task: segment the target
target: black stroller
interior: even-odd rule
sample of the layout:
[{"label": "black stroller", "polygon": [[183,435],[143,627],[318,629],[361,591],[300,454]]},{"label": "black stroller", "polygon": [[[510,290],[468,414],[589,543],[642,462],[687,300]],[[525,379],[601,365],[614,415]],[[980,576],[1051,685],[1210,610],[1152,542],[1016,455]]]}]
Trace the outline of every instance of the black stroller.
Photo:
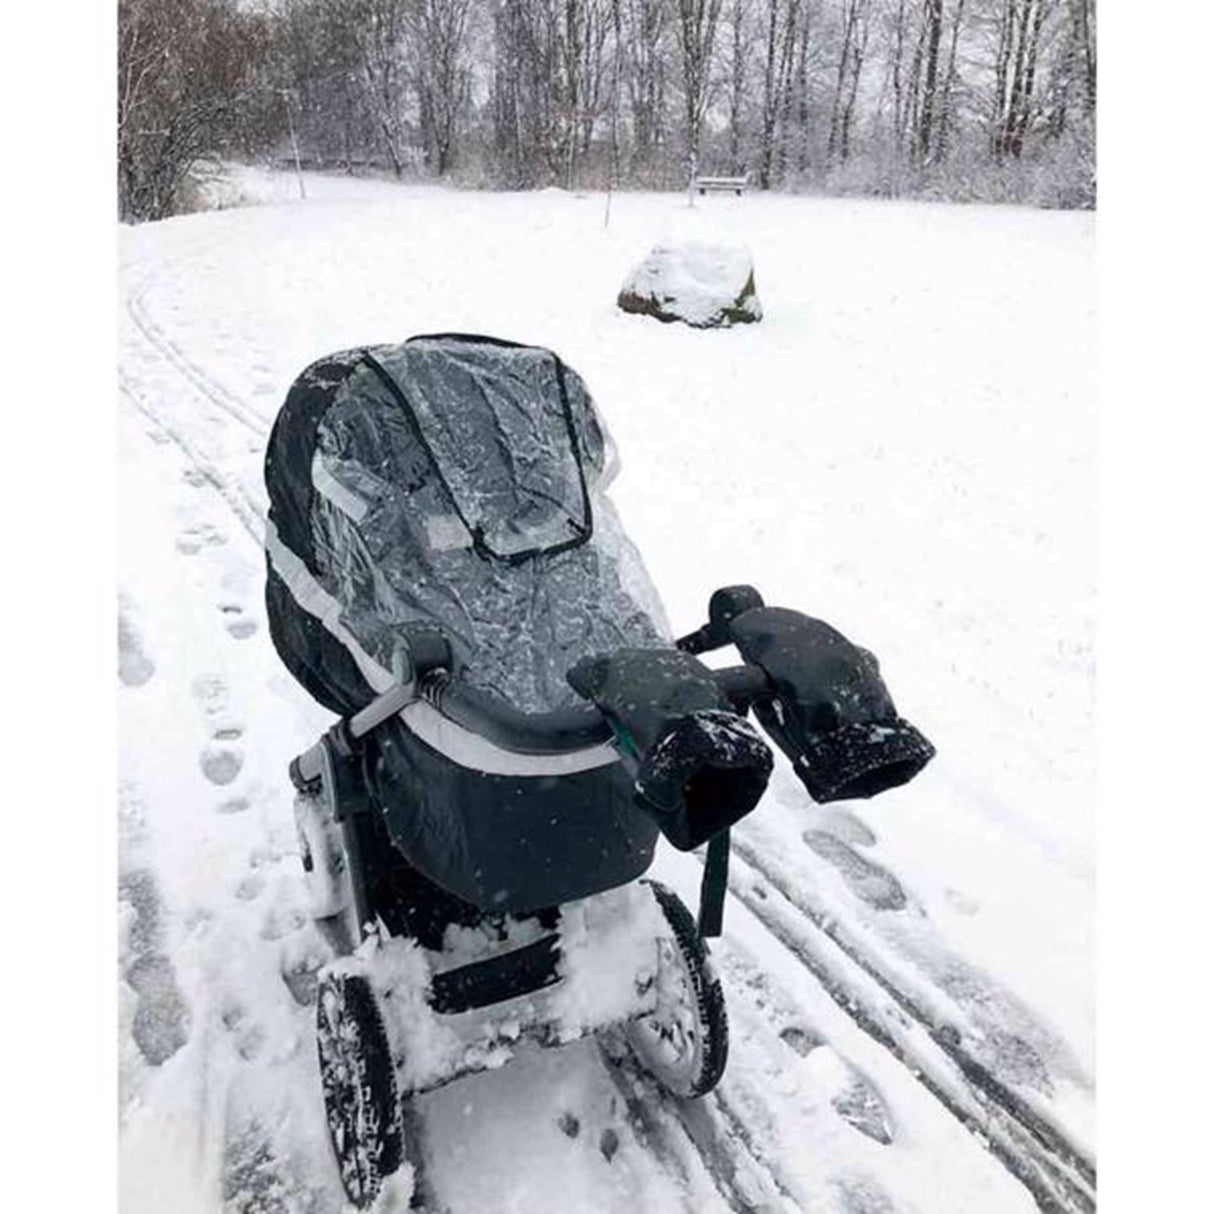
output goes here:
[{"label": "black stroller", "polygon": [[[408,1097],[502,1062],[525,1045],[557,1045],[603,1031],[619,1032],[656,1080],[681,1098],[707,1093],[724,1072],[728,1035],[723,999],[703,941],[720,932],[730,826],[756,806],[771,773],[771,751],[747,718],[749,711],[787,755],[815,800],[866,797],[911,779],[933,754],[930,744],[896,713],[873,658],[822,622],[765,604],[747,585],[716,591],[704,627],[673,642],[660,603],[605,494],[615,455],[581,378],[550,351],[484,337],[441,335],[333,355],[310,366],[292,386],[268,442],[267,606],[274,644],[289,671],[341,720],[290,766],[310,909],[336,947],[318,988],[318,1046],[327,1122],[346,1194],[363,1209],[410,1153]],[[643,879],[660,834],[684,851],[707,845],[698,920],[668,888]],[[733,643],[743,664],[712,671],[694,655]]]}]

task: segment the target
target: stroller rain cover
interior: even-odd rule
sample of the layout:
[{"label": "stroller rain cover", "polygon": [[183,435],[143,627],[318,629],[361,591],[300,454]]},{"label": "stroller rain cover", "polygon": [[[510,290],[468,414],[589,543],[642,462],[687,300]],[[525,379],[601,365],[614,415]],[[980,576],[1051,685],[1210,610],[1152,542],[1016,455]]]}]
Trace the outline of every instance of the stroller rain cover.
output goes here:
[{"label": "stroller rain cover", "polygon": [[[614,468],[614,451],[581,378],[549,351],[485,338],[442,336],[346,353],[313,365],[299,378],[271,434],[265,469],[271,500],[270,577],[296,575],[297,596],[312,602],[330,637],[338,638],[367,684],[381,691],[398,641],[415,628],[438,625],[452,643],[461,676],[526,711],[543,711],[579,702],[564,674],[580,657],[628,645],[670,644],[660,601],[604,492]],[[328,667],[327,655],[298,642],[278,645],[293,672],[306,665],[309,690],[335,711],[350,712],[365,703],[368,691]],[[318,586],[304,586],[292,554]]]},{"label": "stroller rain cover", "polygon": [[[270,436],[265,472],[269,495],[267,604],[272,637],[284,664],[320,703],[345,716],[393,684],[393,654],[419,630],[441,629],[451,646],[457,678],[526,712],[537,714],[582,703],[565,675],[581,658],[626,647],[670,646],[662,605],[604,492],[614,470],[614,450],[582,379],[549,350],[482,337],[442,335],[336,354],[311,365],[294,383]],[[629,780],[606,743],[554,756],[508,754],[444,721],[428,703],[418,701],[377,732],[365,774],[398,848],[431,879],[470,902],[513,909],[561,901],[634,878],[649,865],[657,831],[633,804]],[[590,866],[579,876],[566,874],[570,852]]]}]

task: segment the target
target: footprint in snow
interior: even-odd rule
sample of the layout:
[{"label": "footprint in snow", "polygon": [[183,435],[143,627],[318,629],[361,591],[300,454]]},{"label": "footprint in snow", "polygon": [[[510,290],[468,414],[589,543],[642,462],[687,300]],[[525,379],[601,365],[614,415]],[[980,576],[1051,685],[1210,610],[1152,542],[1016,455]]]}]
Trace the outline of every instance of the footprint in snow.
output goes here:
[{"label": "footprint in snow", "polygon": [[804,833],[803,839],[813,851],[836,868],[853,894],[876,910],[900,910],[907,906],[906,893],[897,878],[882,866],[857,853],[849,844],[824,830],[811,830]]},{"label": "footprint in snow", "polygon": [[189,1032],[189,1010],[178,987],[172,962],[162,950],[162,906],[154,877],[148,869],[137,869],[123,874],[119,883],[119,898],[135,912],[127,931],[126,966],[122,977],[135,993],[137,1001],[131,1024],[131,1035],[142,1056],[150,1065],[159,1066],[179,1050],[187,1041]]},{"label": "footprint in snow", "polygon": [[226,710],[228,702],[228,692],[226,683],[222,676],[215,674],[204,674],[193,681],[192,692],[196,701],[208,717],[217,716]]},{"label": "footprint in snow", "polygon": [[124,610],[120,610],[118,621],[118,677],[125,686],[135,687],[143,685],[151,678],[155,671],[155,664],[148,656],[142,646],[141,638]]},{"label": "footprint in snow", "polygon": [[602,1131],[599,1141],[599,1149],[605,1160],[610,1163],[619,1150],[620,1140],[617,1131],[611,1127],[607,1127]]},{"label": "footprint in snow", "polygon": [[236,1043],[237,1051],[242,1059],[246,1061],[256,1061],[262,1054],[266,1039],[266,1033],[263,1027],[259,1025],[254,1025],[246,1032],[240,1035]]},{"label": "footprint in snow", "polygon": [[243,877],[236,887],[235,894],[237,898],[243,901],[254,901],[263,891],[266,884],[264,876],[258,872],[254,872]]},{"label": "footprint in snow", "polygon": [[567,1138],[575,1139],[579,1136],[581,1127],[580,1121],[575,1115],[567,1111],[562,1113],[557,1122],[558,1127]]},{"label": "footprint in snow", "polygon": [[313,1006],[316,1002],[319,981],[318,974],[324,963],[323,959],[316,955],[306,954],[283,968],[281,972],[283,980],[296,1004],[303,1007]]},{"label": "footprint in snow", "polygon": [[806,1067],[821,1090],[830,1093],[830,1105],[843,1120],[870,1139],[883,1145],[888,1145],[894,1141],[894,1123],[887,1105],[874,1085],[865,1075],[827,1044],[810,1052],[806,1059]]},{"label": "footprint in snow", "polygon": [[217,807],[216,812],[226,815],[246,812],[251,804],[248,798],[243,796],[235,796],[222,801]]},{"label": "footprint in snow", "polygon": [[229,1136],[224,1148],[222,1192],[222,1214],[285,1214],[289,1208],[286,1201],[288,1195],[279,1170],[279,1162],[269,1139],[264,1130],[254,1122],[239,1128],[229,1127]]},{"label": "footprint in snow", "polygon": [[203,546],[214,546],[227,544],[227,536],[209,525],[204,526],[187,528],[176,540],[176,547],[182,554],[193,555],[200,551]]},{"label": "footprint in snow", "polygon": [[856,1073],[849,1084],[832,1099],[832,1106],[843,1120],[871,1139],[883,1145],[890,1145],[893,1141],[893,1129],[889,1111],[874,1087],[862,1076]]},{"label": "footprint in snow", "polygon": [[152,873],[147,869],[135,869],[122,874],[119,881],[119,900],[128,904],[136,914],[128,935],[128,947],[137,955],[154,948],[161,938],[161,908],[159,895]]},{"label": "footprint in snow", "polygon": [[235,1047],[240,1057],[247,1061],[254,1061],[259,1057],[265,1042],[265,1029],[257,1023],[247,1024],[244,1006],[235,1002],[229,1002],[221,1014],[221,1024],[235,1039]]},{"label": "footprint in snow", "polygon": [[243,765],[243,752],[238,748],[222,744],[216,745],[207,745],[201,753],[199,761],[201,769],[207,780],[218,786],[226,786],[236,779]]},{"label": "footprint in snow", "polygon": [[332,1206],[322,1200],[321,1195],[304,1187],[293,1160],[280,1156],[267,1129],[255,1119],[231,1121],[226,1129],[223,1159],[222,1200],[221,1214],[319,1214]]},{"label": "footprint in snow", "polygon": [[825,1041],[811,1030],[794,1025],[790,1025],[781,1030],[779,1034],[781,1039],[802,1057],[806,1057],[815,1049],[823,1045]]},{"label": "footprint in snow", "polygon": [[837,1179],[832,1182],[839,1196],[844,1214],[894,1214],[897,1208],[889,1194],[870,1177],[852,1176]]},{"label": "footprint in snow", "polygon": [[137,847],[146,830],[146,808],[138,789],[129,781],[124,781],[120,784],[119,793],[118,816],[120,850],[124,856]]},{"label": "footprint in snow", "polygon": [[976,914],[980,908],[978,901],[950,887],[944,890],[944,896],[949,903],[958,913],[968,916]]},{"label": "footprint in snow", "polygon": [[269,941],[279,941],[301,930],[309,924],[310,920],[297,907],[286,910],[279,907],[272,907],[267,914],[259,933],[261,939]]},{"label": "footprint in snow", "polygon": [[220,604],[220,610],[225,618],[225,627],[228,633],[235,639],[245,639],[251,636],[257,631],[258,625],[257,620],[245,614],[245,609],[238,604],[232,603]]},{"label": "footprint in snow", "polygon": [[138,1000],[132,1024],[132,1036],[137,1046],[150,1065],[158,1066],[174,1055],[188,1040],[188,1009],[177,985],[172,961],[164,953],[148,952],[136,959],[128,969],[125,976],[128,983],[137,994]]},{"label": "footprint in snow", "polygon": [[830,807],[822,813],[822,828],[843,842],[855,846],[873,846],[876,842],[876,836],[869,826],[847,810],[836,807]]},{"label": "footprint in snow", "polygon": [[192,487],[199,488],[206,486],[210,482],[210,478],[199,468],[193,467],[184,471],[181,478]]}]

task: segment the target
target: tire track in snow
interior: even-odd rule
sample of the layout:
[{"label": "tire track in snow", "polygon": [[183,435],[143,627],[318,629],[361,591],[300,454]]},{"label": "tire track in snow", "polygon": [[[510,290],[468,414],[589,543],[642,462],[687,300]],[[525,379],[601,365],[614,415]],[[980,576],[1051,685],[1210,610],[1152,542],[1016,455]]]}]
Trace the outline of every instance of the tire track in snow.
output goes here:
[{"label": "tire track in snow", "polygon": [[189,358],[151,318],[143,304],[143,298],[152,279],[148,277],[126,297],[126,310],[136,328],[149,344],[169,362],[206,398],[259,438],[265,438],[273,421],[263,416],[212,377],[198,364]]},{"label": "tire track in snow", "polygon": [[[605,1066],[625,1105],[632,1131],[654,1157],[676,1175],[682,1187],[690,1193],[693,1179],[688,1164],[693,1160],[702,1167],[732,1214],[786,1214],[804,1209],[785,1182],[756,1153],[748,1136],[728,1139],[709,1111],[698,1102],[681,1102],[662,1089],[646,1074],[625,1046],[603,1040],[599,1043]],[[724,1112],[727,1108],[715,1093],[706,1098]],[[730,1130],[736,1129],[736,1119],[726,1111]]]},{"label": "tire track in snow", "polygon": [[[672,1096],[653,1080],[620,1039],[610,1036],[600,1042],[600,1050],[612,1080],[623,1098],[633,1132],[654,1155],[678,1175],[692,1197],[690,1163],[704,1170],[729,1210],[737,1214],[783,1214],[787,1211],[845,1208],[848,1214],[894,1214],[900,1207],[873,1175],[845,1173],[812,1179],[794,1177],[786,1169],[777,1131],[786,1111],[755,1083],[755,1067],[728,1067],[720,1086],[699,1101],[683,1101]],[[864,1072],[830,1045],[828,1040],[806,1025],[798,999],[780,985],[779,979],[753,961],[745,947],[726,941],[714,962],[730,979],[731,1020],[739,1015],[738,999],[746,1003],[745,1017],[764,1034],[773,1059],[785,1048],[803,1057],[822,1047],[832,1055],[845,1077],[826,1100],[834,1115],[875,1143],[887,1146],[895,1141],[892,1118],[883,1096]],[[774,1074],[769,1064],[760,1068],[769,1078]],[[734,1040],[735,1047],[750,1037],[750,1033]]]},{"label": "tire track in snow", "polygon": [[1000,1105],[1029,1131],[1043,1149],[1059,1155],[1093,1187],[1096,1181],[1095,1165],[1086,1152],[1070,1140],[1066,1131],[1015,1093],[966,1047],[961,1030],[932,1011],[887,972],[873,950],[867,949],[851,935],[841,918],[814,904],[801,888],[783,870],[779,863],[767,857],[745,839],[734,839],[735,852],[801,913],[813,926],[826,935],[856,965],[863,969],[904,1011],[925,1028],[934,1042],[952,1059],[970,1083]]},{"label": "tire track in snow", "polygon": [[[730,891],[817,981],[856,1025],[894,1057],[923,1086],[1032,1194],[1043,1214],[1091,1214],[1095,1209],[1095,1170],[1089,1160],[1056,1129],[1042,1126],[1034,1113],[1026,1124],[1019,1115],[1032,1113],[911,998],[881,975],[877,964],[857,946],[840,943],[837,922],[818,914],[747,845],[735,843],[736,860],[729,877]],[[778,896],[762,898],[753,892],[755,876],[763,876]],[[894,1007],[883,1006],[888,998],[894,999]]]},{"label": "tire track in snow", "polygon": [[145,401],[132,386],[120,368],[119,373],[120,388],[137,411],[164,432],[181,451],[209,486],[215,490],[253,541],[260,547],[264,544],[265,524],[260,509],[241,486],[225,477],[206,456],[174,425]]}]

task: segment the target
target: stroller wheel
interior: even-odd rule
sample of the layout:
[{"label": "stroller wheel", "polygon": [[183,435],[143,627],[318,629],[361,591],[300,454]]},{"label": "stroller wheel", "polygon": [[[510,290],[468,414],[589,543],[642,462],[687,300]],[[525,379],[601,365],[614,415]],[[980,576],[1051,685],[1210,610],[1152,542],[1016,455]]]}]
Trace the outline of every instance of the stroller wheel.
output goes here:
[{"label": "stroller wheel", "polygon": [[654,1012],[630,1022],[625,1031],[628,1043],[641,1062],[668,1091],[679,1097],[698,1097],[713,1089],[724,1071],[728,1052],[728,1025],[722,992],[691,914],[675,893],[654,880],[647,882],[672,932],[659,940],[658,1003]]},{"label": "stroller wheel", "polygon": [[397,1170],[402,1160],[402,1134],[400,1110],[387,1038],[369,983],[361,976],[329,973],[323,978],[318,992],[317,1013],[318,1055],[328,1129],[345,1194],[355,1207],[363,1210],[372,1204],[385,1178]]}]

